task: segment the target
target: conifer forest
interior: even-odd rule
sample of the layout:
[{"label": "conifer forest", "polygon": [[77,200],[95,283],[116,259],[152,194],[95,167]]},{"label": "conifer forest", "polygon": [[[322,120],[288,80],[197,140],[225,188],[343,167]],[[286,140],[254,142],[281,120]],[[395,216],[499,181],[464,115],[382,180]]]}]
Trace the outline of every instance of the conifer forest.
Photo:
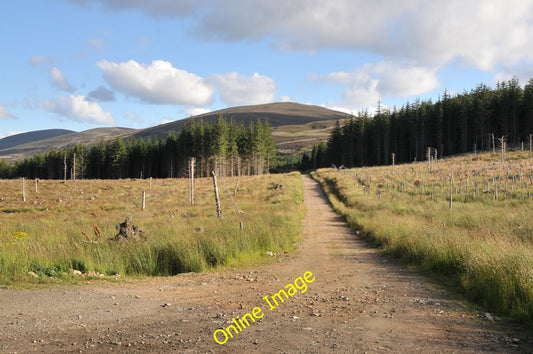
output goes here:
[{"label": "conifer forest", "polygon": [[494,90],[483,83],[468,92],[453,95],[446,92],[435,102],[417,100],[400,108],[386,109],[380,107],[372,117],[366,112],[361,112],[356,116],[349,116],[342,123],[337,122],[330,135],[328,141],[314,147],[311,153],[303,157],[302,168],[328,167],[332,165],[350,167],[383,165],[426,160],[429,148],[433,159],[471,152],[500,149],[502,142],[509,148],[520,149],[530,149],[533,130],[533,78],[522,88],[517,78],[505,82],[499,82]]},{"label": "conifer forest", "polygon": [[268,172],[275,155],[275,145],[268,121],[249,122],[248,126],[228,121],[220,115],[214,123],[192,120],[177,134],[171,132],[165,140],[138,139],[130,138],[105,141],[89,146],[78,144],[59,151],[52,148],[49,152],[31,157],[11,165],[0,161],[0,178],[16,178],[21,177],[47,179],[99,179],[144,178],[151,177],[158,178],[183,177],[188,175],[191,161],[195,164],[195,175],[199,177],[209,176],[212,171],[221,176],[256,175]]}]

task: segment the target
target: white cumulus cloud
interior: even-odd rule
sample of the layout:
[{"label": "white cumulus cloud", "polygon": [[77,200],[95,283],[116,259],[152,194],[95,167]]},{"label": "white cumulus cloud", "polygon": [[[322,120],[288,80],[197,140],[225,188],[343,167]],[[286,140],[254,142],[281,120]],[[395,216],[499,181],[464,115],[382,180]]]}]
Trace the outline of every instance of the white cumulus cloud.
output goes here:
[{"label": "white cumulus cloud", "polygon": [[140,64],[133,60],[127,62],[115,63],[104,60],[96,64],[103,70],[103,76],[105,80],[112,88],[125,94],[139,99],[147,103],[170,104],[180,104],[194,106],[203,106],[208,105],[213,101],[214,90],[211,86],[207,84],[205,79],[194,74],[180,69],[174,68],[170,62],[159,60],[155,60],[150,64]]},{"label": "white cumulus cloud", "polygon": [[235,72],[223,74],[216,74],[209,77],[210,81],[216,86],[219,91],[221,99],[228,105],[248,105],[273,102],[276,89],[274,80],[268,77],[255,72],[251,77],[239,74]]},{"label": "white cumulus cloud", "polygon": [[368,68],[370,76],[379,75],[380,79],[378,85],[378,90],[384,97],[401,96],[414,96],[429,92],[437,88],[440,84],[436,74],[437,70],[426,67],[418,66],[406,66],[392,62],[381,62]]},{"label": "white cumulus cloud", "polygon": [[87,100],[86,97],[79,95],[69,95],[71,96],[61,98],[54,100],[46,100],[41,103],[40,107],[51,112],[75,121],[92,123],[97,124],[114,125],[115,123],[114,119],[111,113],[104,111],[99,104]]},{"label": "white cumulus cloud", "polygon": [[416,66],[405,64],[400,64],[389,61],[384,61],[377,63],[367,64],[359,68],[353,72],[333,72],[323,78],[326,81],[346,86],[343,96],[343,103],[355,107],[363,107],[376,106],[379,100],[386,98],[401,96],[406,97],[418,95],[429,92],[439,87],[440,82],[437,77],[437,70],[421,66]]},{"label": "white cumulus cloud", "polygon": [[56,66],[51,69],[50,76],[53,85],[59,89],[67,92],[71,92],[75,91],[75,88],[69,83],[67,79],[64,75]]}]

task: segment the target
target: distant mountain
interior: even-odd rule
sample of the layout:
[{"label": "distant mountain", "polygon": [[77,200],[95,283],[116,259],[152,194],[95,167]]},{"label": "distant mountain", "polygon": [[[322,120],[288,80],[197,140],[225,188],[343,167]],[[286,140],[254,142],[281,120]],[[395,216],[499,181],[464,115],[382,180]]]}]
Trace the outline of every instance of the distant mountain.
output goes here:
[{"label": "distant mountain", "polygon": [[[322,107],[288,102],[275,103],[236,107],[215,111],[192,117],[195,121],[201,119],[205,122],[214,122],[220,113],[227,119],[232,119],[236,122],[247,124],[251,121],[256,122],[259,118],[264,122],[267,118],[274,132],[274,138],[284,153],[292,153],[326,138],[335,120],[343,120],[347,114]],[[188,123],[190,118],[180,120],[140,130],[125,128],[98,128],[80,132],[56,129],[37,131],[0,139],[0,158],[10,162],[46,152],[52,148],[59,149],[79,143],[89,145],[104,140],[113,139],[120,136],[126,139],[131,137],[141,139],[165,139],[170,132],[178,133],[184,125]]]},{"label": "distant mountain", "polygon": [[[341,120],[345,118],[346,114],[338,111],[332,110],[319,106],[302,104],[290,102],[279,102],[259,105],[233,107],[215,111],[199,115],[193,117],[196,121],[201,119],[205,122],[214,122],[221,113],[227,120],[232,119],[236,122],[242,122],[246,124],[251,121],[256,122],[259,118],[264,122],[267,118],[271,127],[276,127],[290,125],[303,125],[313,122],[335,120]],[[188,123],[190,119],[183,119],[172,122],[145,129],[135,134],[134,137],[139,138],[157,138],[162,139],[166,138],[171,131],[178,132],[184,124]]]},{"label": "distant mountain", "polygon": [[[44,139],[32,141],[0,150],[0,159],[4,159],[9,162],[38,154],[47,152],[52,148],[58,150],[62,148],[80,143],[88,145],[96,143],[102,140],[106,140],[121,136],[128,137],[138,130],[127,128],[113,127],[111,128],[97,128],[81,132],[66,131],[69,133]],[[44,131],[35,131],[37,135]]]},{"label": "distant mountain", "polygon": [[0,140],[0,150],[8,149],[15,146],[38,141],[42,140],[56,137],[67,134],[73,133],[75,132],[71,130],[59,129],[49,129],[47,130],[42,130],[23,133],[18,134],[6,137]]}]

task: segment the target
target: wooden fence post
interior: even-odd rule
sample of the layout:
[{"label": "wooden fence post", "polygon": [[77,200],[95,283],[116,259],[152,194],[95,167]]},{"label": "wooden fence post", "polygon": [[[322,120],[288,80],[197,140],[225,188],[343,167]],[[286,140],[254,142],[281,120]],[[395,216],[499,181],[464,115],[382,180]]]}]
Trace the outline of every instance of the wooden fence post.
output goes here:
[{"label": "wooden fence post", "polygon": [[233,196],[236,196],[238,189],[238,187],[240,176],[238,177],[237,178],[234,189]]},{"label": "wooden fence post", "polygon": [[189,162],[189,204],[194,205],[194,178],[195,170],[194,172],[195,166],[195,159],[196,158],[192,157]]},{"label": "wooden fence post", "polygon": [[499,138],[501,149],[501,158],[502,170],[504,167],[505,156],[506,148],[506,141],[505,137],[501,136],[503,137]]},{"label": "wooden fence post", "polygon": [[215,195],[216,204],[217,212],[217,217],[221,218],[222,216],[222,211],[220,203],[218,188],[217,183],[216,175],[214,171],[212,171],[213,180]]},{"label": "wooden fence post", "polygon": [[26,202],[25,187],[25,177],[22,177],[22,201],[25,202]]},{"label": "wooden fence post", "polygon": [[64,162],[63,160],[64,166],[64,182],[66,182],[67,176],[67,166],[66,157],[66,153],[65,151],[64,158]]},{"label": "wooden fence post", "polygon": [[76,181],[76,153],[75,152],[73,156],[73,160],[72,177],[73,181]]}]

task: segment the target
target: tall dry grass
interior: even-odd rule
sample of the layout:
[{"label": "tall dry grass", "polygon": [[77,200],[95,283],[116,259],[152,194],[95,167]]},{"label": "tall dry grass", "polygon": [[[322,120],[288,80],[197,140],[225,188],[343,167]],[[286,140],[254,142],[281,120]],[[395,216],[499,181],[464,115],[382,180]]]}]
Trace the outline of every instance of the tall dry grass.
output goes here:
[{"label": "tall dry grass", "polygon": [[438,162],[411,164],[392,167],[368,168],[345,170],[322,169],[315,172],[315,178],[320,181],[336,210],[343,215],[352,227],[377,246],[405,262],[417,265],[422,269],[442,275],[456,284],[468,298],[477,302],[490,311],[531,322],[533,318],[533,197],[533,170],[529,154],[521,152],[509,153],[503,167],[499,157],[491,154],[461,157]]},{"label": "tall dry grass", "polygon": [[[290,251],[299,236],[304,211],[300,174],[293,174],[240,177],[237,194],[233,196],[236,178],[218,178],[224,217],[217,219],[212,180],[205,178],[196,180],[195,205],[189,205],[188,192],[188,180],[180,179],[153,180],[151,191],[148,180],[114,180],[40,181],[36,193],[32,181],[26,181],[26,202],[22,201],[21,180],[0,180],[0,283],[7,284],[64,281],[74,280],[73,269],[92,276],[103,275],[137,276],[170,275],[185,272],[199,272],[222,267],[242,266],[267,258],[266,252]],[[110,241],[117,233],[116,225],[123,222],[127,217],[146,234],[146,240],[121,243]],[[142,190],[146,190],[146,210],[141,210]],[[239,214],[234,203],[244,212]],[[271,188],[279,183],[283,188]]]}]

